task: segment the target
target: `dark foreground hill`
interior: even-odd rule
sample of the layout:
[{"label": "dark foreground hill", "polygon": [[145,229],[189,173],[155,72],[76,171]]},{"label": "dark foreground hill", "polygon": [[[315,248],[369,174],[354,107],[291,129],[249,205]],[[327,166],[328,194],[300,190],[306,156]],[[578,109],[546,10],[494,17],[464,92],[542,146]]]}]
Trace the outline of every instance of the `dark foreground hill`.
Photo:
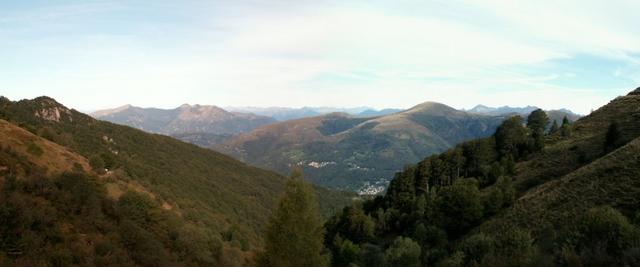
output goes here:
[{"label": "dark foreground hill", "polygon": [[324,242],[333,253],[333,265],[344,266],[354,263],[367,266],[381,262],[392,265],[415,266],[640,266],[640,95],[638,89],[626,96],[621,96],[589,115],[544,136],[544,145],[537,141],[545,127],[529,123],[523,127],[523,118],[513,117],[502,123],[491,137],[465,142],[442,154],[429,157],[395,175],[385,196],[350,207],[337,214],[327,225],[328,235]]},{"label": "dark foreground hill", "polygon": [[[5,98],[0,98],[0,116],[2,125],[0,168],[2,190],[0,260],[18,261],[27,266],[75,264],[89,266],[112,265],[116,263],[127,266],[133,263],[150,266],[238,264],[251,256],[262,244],[261,234],[284,184],[284,178],[274,173],[246,165],[227,156],[164,136],[150,134],[128,127],[97,120],[63,106],[46,96],[36,99],[13,102]],[[327,213],[332,206],[346,204],[350,199],[349,195],[317,188],[318,198]]]}]

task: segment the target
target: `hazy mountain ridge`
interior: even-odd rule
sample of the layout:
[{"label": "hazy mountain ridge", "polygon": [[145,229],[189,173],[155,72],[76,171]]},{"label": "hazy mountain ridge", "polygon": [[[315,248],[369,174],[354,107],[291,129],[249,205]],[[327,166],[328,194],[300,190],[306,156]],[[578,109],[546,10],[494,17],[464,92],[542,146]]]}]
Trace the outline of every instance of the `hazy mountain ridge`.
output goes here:
[{"label": "hazy mountain ridge", "polygon": [[206,105],[191,105],[185,104],[177,108],[173,109],[141,108],[128,105],[110,110],[97,111],[91,114],[95,118],[133,127],[149,132],[170,135],[179,135],[187,133],[192,134],[196,133],[211,134],[226,136],[249,131],[259,126],[275,122],[273,118],[246,113],[234,112],[229,112],[219,107]]},{"label": "hazy mountain ridge", "polygon": [[363,117],[370,117],[386,115],[402,111],[402,109],[387,108],[379,110],[373,108],[367,107],[344,108],[328,107],[304,107],[300,108],[278,107],[226,107],[227,110],[240,112],[251,113],[274,118],[278,121],[285,121],[311,117],[333,113],[345,113],[356,116]]},{"label": "hazy mountain ridge", "polygon": [[385,183],[407,163],[414,162],[428,155],[443,151],[460,142],[492,134],[504,117],[473,114],[457,110],[439,103],[427,102],[405,111],[372,118],[363,118],[341,113],[337,113],[277,123],[260,127],[250,132],[232,138],[214,148],[235,156],[246,162],[277,171],[281,173],[296,165],[305,167],[306,177],[317,184],[359,191],[365,184],[380,185]]},{"label": "hazy mountain ridge", "polygon": [[[506,106],[498,107],[491,107],[483,105],[478,105],[466,111],[468,112],[482,114],[502,115],[513,114],[528,115],[535,110],[540,108],[535,106],[517,107]],[[577,114],[572,111],[565,108],[558,109],[544,110],[548,113],[549,112],[563,113],[573,118],[578,118],[582,116]]]}]

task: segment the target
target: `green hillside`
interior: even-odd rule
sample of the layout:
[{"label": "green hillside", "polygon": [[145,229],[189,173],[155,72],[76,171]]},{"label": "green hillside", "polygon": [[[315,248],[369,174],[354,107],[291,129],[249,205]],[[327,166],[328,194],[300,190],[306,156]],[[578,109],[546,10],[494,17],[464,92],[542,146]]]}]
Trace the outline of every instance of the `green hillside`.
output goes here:
[{"label": "green hillside", "polygon": [[225,152],[251,164],[273,170],[283,174],[295,165],[304,167],[306,178],[319,185],[361,192],[371,189],[378,191],[386,187],[390,177],[407,164],[418,161],[426,156],[444,151],[461,142],[490,135],[504,117],[473,114],[460,111],[439,103],[427,102],[402,112],[371,118],[352,117],[346,114],[336,113],[267,125],[237,136],[214,148]]},{"label": "green hillside", "polygon": [[[236,246],[238,257],[247,257],[262,244],[261,235],[273,207],[284,185],[284,178],[274,173],[249,166],[224,155],[164,136],[145,133],[135,129],[97,120],[76,111],[70,110],[47,97],[41,97],[36,99],[13,102],[5,98],[0,99],[0,117],[58,145],[82,156],[98,176],[106,176],[125,185],[123,189],[151,193],[155,202],[182,220],[205,229],[221,239],[227,247]],[[326,213],[350,201],[351,195],[319,189],[319,201]],[[123,191],[103,183],[109,194],[121,195]]]},{"label": "green hillside", "polygon": [[463,143],[444,153],[432,156],[396,174],[385,196],[346,208],[328,222],[325,244],[333,253],[333,266],[346,266],[353,263],[367,266],[374,265],[372,258],[384,263],[375,266],[419,266],[424,265],[449,266],[639,266],[640,258],[640,95],[639,89],[626,96],[618,97],[600,109],[572,124],[567,124],[539,139],[549,120],[531,115],[525,127],[522,118],[514,117],[504,121],[493,136]]}]

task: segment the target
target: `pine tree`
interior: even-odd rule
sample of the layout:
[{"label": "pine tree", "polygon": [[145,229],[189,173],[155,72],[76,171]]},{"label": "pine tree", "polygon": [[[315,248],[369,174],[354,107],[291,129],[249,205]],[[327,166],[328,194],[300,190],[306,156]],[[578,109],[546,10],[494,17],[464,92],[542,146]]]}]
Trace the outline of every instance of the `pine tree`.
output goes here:
[{"label": "pine tree", "polygon": [[529,148],[531,142],[528,133],[527,128],[523,127],[521,116],[513,116],[502,123],[496,130],[494,135],[496,143],[496,147],[500,154],[501,159],[510,155],[515,159],[519,159]]},{"label": "pine tree", "polygon": [[294,171],[287,182],[283,196],[280,201],[277,209],[274,213],[267,230],[265,250],[260,257],[260,266],[282,267],[307,266],[313,267],[318,266],[328,266],[329,262],[327,256],[323,254],[324,229],[315,198],[310,187],[304,182],[300,171]]},{"label": "pine tree", "polygon": [[571,132],[570,123],[567,117],[568,116],[564,116],[561,128],[561,133],[563,137],[569,137],[571,136]]},{"label": "pine tree", "polygon": [[549,123],[549,119],[546,113],[541,109],[538,109],[532,112],[531,112],[527,119],[527,128],[531,129],[532,134],[538,131],[544,131]]},{"label": "pine tree", "polygon": [[537,109],[530,114],[527,119],[527,126],[530,130],[534,141],[534,146],[537,151],[543,150],[545,144],[544,143],[544,133],[548,124],[549,119],[546,113],[542,109]]}]

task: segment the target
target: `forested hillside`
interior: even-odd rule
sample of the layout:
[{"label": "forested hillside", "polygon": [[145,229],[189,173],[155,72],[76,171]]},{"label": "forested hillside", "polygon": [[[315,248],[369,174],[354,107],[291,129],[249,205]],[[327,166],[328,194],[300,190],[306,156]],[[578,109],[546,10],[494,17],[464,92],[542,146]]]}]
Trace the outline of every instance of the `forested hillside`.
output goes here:
[{"label": "forested hillside", "polygon": [[572,124],[568,121],[549,131],[549,117],[538,109],[530,114],[525,125],[519,116],[506,119],[491,137],[463,143],[444,153],[430,157],[396,174],[385,196],[346,208],[326,224],[325,244],[333,253],[333,266],[356,264],[363,266],[637,266],[640,262],[640,89],[618,98],[598,110]]},{"label": "forested hillside", "polygon": [[[70,264],[103,266],[105,262],[127,266],[132,262],[148,266],[239,264],[249,259],[263,244],[262,233],[276,201],[283,188],[285,179],[275,173],[248,166],[227,156],[164,136],[145,133],[135,129],[97,120],[62,105],[47,97],[13,102],[5,98],[0,99],[0,118],[9,122],[2,122],[2,134],[0,142],[3,146],[0,172],[3,182],[3,208],[0,214],[4,232],[0,248],[2,260],[27,260],[21,265],[63,265]],[[351,200],[351,195],[317,188],[318,199],[326,214]]]}]

